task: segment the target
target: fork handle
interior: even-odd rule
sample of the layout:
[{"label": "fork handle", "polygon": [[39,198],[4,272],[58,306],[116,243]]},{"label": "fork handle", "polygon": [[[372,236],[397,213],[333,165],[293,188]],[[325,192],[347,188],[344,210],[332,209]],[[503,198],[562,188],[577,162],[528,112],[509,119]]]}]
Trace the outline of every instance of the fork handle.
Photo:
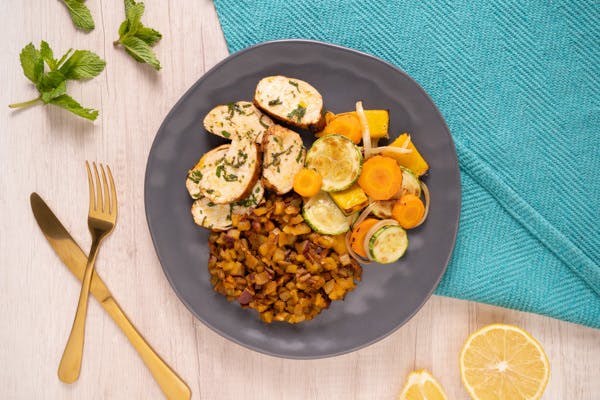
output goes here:
[{"label": "fork handle", "polygon": [[88,260],[85,270],[76,312],[71,331],[60,362],[58,370],[58,376],[60,380],[66,383],[74,383],[78,378],[80,373],[82,360],[85,332],[85,327],[88,303],[92,275],[94,270],[94,265],[100,241],[95,239],[92,243]]}]

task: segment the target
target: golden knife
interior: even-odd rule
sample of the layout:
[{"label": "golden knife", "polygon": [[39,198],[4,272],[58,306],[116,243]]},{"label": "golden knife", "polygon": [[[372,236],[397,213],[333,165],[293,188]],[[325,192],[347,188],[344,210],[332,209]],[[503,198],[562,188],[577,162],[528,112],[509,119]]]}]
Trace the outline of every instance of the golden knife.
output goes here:
[{"label": "golden knife", "polygon": [[[161,358],[146,341],[130,321],[116,301],[107,287],[95,270],[92,277],[90,291],[127,337],[153,375],[167,399],[191,399],[191,391],[187,385]],[[85,267],[87,263],[87,257],[68,232],[44,201],[37,193],[32,193],[30,197],[31,205],[35,218],[44,235],[61,260],[80,282],[83,278]]]}]

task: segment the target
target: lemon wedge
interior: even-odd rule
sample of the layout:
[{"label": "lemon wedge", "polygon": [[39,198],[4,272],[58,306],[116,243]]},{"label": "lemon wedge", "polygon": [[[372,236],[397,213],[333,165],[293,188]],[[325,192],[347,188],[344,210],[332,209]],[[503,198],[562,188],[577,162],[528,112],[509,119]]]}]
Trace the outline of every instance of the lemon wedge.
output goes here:
[{"label": "lemon wedge", "polygon": [[398,400],[446,400],[448,399],[440,384],[437,381],[427,370],[417,370],[409,374],[407,381],[402,391],[398,397]]}]

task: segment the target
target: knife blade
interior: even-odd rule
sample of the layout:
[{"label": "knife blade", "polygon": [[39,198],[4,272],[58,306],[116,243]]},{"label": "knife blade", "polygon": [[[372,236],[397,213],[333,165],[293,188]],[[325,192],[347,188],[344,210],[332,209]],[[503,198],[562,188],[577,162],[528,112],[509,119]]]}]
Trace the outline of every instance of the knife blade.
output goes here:
[{"label": "knife blade", "polygon": [[[91,283],[90,291],[127,337],[153,375],[167,399],[191,399],[191,391],[187,385],[164,361],[151,347],[131,322],[116,301],[108,288],[98,274],[94,271]],[[82,281],[88,258],[60,221],[39,195],[35,192],[30,195],[31,206],[35,218],[45,237],[60,259],[75,276],[78,280]]]},{"label": "knife blade", "polygon": [[[87,261],[87,257],[62,224],[40,196],[36,193],[32,193],[30,197],[31,205],[34,216],[42,232],[65,266],[77,277],[79,281],[82,281]],[[110,299],[111,294],[107,287],[94,270],[90,290],[96,299],[101,303]]]}]

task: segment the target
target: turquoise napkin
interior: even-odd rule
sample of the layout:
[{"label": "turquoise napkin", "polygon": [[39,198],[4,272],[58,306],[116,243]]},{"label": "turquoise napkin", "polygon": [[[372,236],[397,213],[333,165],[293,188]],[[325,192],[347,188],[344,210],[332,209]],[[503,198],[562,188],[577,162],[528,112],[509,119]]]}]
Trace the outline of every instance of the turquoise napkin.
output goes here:
[{"label": "turquoise napkin", "polygon": [[494,1],[351,0],[327,1],[266,0],[262,1],[214,0],[230,51],[235,51],[263,41],[287,38],[308,38],[339,44],[375,55],[405,70],[429,93],[445,117],[456,144],[462,178],[463,199],[459,235],[450,265],[436,293],[441,295],[482,302],[541,314],[598,328],[600,323],[600,8],[594,0],[524,2],[520,0]]}]

